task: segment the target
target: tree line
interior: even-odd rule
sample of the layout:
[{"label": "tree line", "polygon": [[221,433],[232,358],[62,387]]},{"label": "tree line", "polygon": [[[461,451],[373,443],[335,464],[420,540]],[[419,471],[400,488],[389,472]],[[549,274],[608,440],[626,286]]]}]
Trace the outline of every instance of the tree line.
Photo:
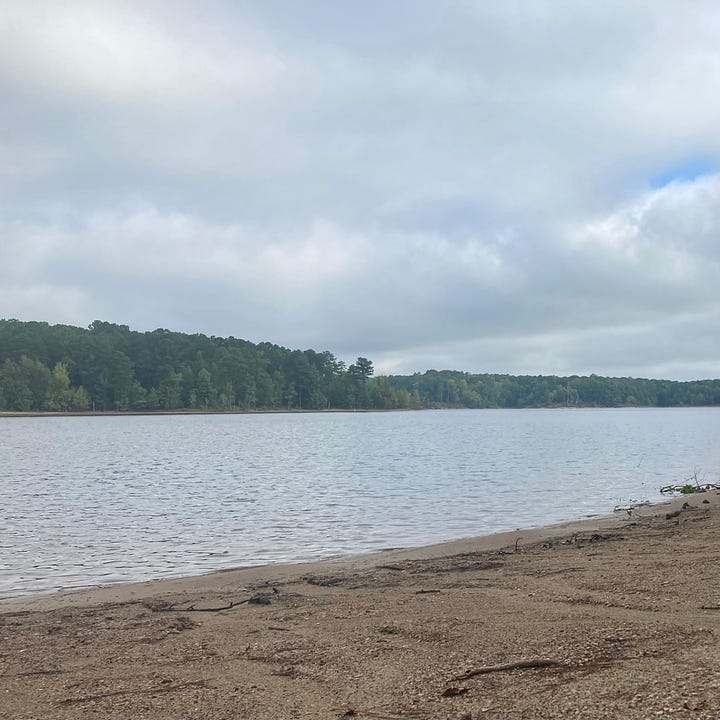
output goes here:
[{"label": "tree line", "polygon": [[492,374],[471,374],[462,372],[431,370],[421,374],[389,377],[391,387],[418,391],[423,407],[506,408],[550,407],[634,407],[708,406],[720,404],[720,379],[681,382],[668,380],[604,377],[598,375],[561,377],[553,376],[516,376]]},{"label": "tree line", "polygon": [[[86,329],[71,326],[0,319],[0,409],[14,411],[143,411],[192,409],[215,410],[364,408],[377,406],[378,387],[371,389],[368,382],[374,372],[372,361],[361,357],[348,366],[329,352],[291,350],[269,343],[256,344],[232,337],[225,338],[186,334],[160,329],[150,332],[131,331],[128,326],[96,321]],[[406,392],[399,390],[393,393],[393,402],[403,404]]]},{"label": "tree line", "polygon": [[266,342],[256,344],[242,339],[180,333],[162,329],[146,332],[131,331],[128,326],[96,321],[86,329],[71,326],[0,319],[0,411],[169,411],[186,409],[227,411],[265,409],[308,410],[339,409],[412,409],[446,407],[486,408],[568,406],[663,406],[720,404],[720,380],[685,382],[623,378],[494,375],[432,370],[409,376],[374,376],[373,362],[361,356],[349,366],[329,351],[292,350]]}]

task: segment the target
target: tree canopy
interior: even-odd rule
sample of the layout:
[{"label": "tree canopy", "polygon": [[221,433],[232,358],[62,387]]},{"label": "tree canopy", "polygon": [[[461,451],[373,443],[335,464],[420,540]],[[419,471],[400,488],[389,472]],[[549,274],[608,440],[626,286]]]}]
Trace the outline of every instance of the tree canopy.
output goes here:
[{"label": "tree canopy", "polygon": [[493,375],[431,370],[407,376],[374,376],[373,362],[362,356],[348,366],[330,351],[292,350],[267,342],[256,344],[242,339],[180,333],[161,328],[150,332],[131,331],[128,326],[96,321],[86,329],[71,326],[0,319],[0,411],[167,411],[187,409],[224,411],[266,409],[307,410],[340,409],[393,409],[439,407],[487,408],[561,406],[667,406],[720,404],[720,379],[685,382],[626,378]]}]

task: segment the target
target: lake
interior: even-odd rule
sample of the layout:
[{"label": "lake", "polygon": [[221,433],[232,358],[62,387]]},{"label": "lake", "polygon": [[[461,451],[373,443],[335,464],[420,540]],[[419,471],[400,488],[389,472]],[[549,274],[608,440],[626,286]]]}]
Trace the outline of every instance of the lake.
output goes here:
[{"label": "lake", "polygon": [[632,500],[659,500],[662,485],[681,483],[697,469],[706,482],[718,482],[720,471],[720,408],[681,408],[673,409],[586,409],[452,410],[376,413],[0,418],[0,598],[32,592],[201,573],[225,567],[314,559],[429,543],[612,512],[614,505]]}]

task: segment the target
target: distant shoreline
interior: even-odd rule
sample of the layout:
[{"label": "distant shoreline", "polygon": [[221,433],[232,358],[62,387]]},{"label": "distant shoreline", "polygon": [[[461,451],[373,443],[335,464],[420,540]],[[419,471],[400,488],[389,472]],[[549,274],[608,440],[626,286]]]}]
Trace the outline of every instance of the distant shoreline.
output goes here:
[{"label": "distant shoreline", "polygon": [[321,409],[255,409],[213,410],[187,409],[140,411],[136,410],[116,411],[0,411],[0,418],[84,417],[150,416],[222,415],[307,414],[338,414],[418,412],[436,410],[461,410],[465,411],[480,410],[502,411],[509,410],[573,410],[594,409],[598,410],[619,409],[660,409],[664,410],[683,409],[716,408],[720,406],[714,405],[661,406],[651,405],[636,406],[622,405],[574,405],[572,406],[539,406],[476,408],[459,407],[413,408],[367,408],[351,409],[343,408]]},{"label": "distant shoreline", "polygon": [[0,417],[90,417],[141,416],[224,415],[250,415],[273,414],[336,414],[404,412],[416,412],[416,409],[346,409],[267,409],[245,410],[241,409],[231,410],[211,410],[189,409],[145,411],[130,410],[126,411],[79,411],[75,412],[45,411],[0,411]]}]

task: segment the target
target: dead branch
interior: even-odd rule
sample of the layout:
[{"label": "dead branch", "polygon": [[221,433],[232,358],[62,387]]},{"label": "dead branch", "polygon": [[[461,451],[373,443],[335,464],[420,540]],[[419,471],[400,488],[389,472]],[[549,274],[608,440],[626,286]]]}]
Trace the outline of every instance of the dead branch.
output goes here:
[{"label": "dead branch", "polygon": [[177,607],[173,604],[165,605],[145,605],[153,612],[219,612],[229,610],[244,604],[251,604],[270,605],[271,601],[266,594],[259,593],[240,601],[230,601],[228,605],[217,607],[201,607],[197,608],[193,605],[186,607]]},{"label": "dead branch", "polygon": [[133,689],[112,691],[84,696],[76,698],[67,698],[60,701],[60,704],[65,705],[90,702],[95,700],[126,695],[150,695],[175,691],[193,687],[207,687],[209,680],[199,680],[171,685],[167,685],[146,689]]},{"label": "dead branch", "polygon": [[547,667],[561,665],[560,661],[552,659],[531,659],[521,661],[481,667],[471,670],[464,674],[452,678],[453,681],[462,681],[484,674],[521,669]]},{"label": "dead branch", "polygon": [[242,601],[234,602],[230,602],[228,605],[220,607],[202,608],[195,608],[193,604],[187,608],[169,608],[168,611],[187,612],[217,612],[231,609],[238,606],[249,602],[249,598]]},{"label": "dead branch", "polygon": [[679,485],[675,484],[666,486],[660,489],[660,494],[672,494],[674,493],[689,494],[703,493],[715,490],[720,490],[720,484],[716,483],[704,483],[696,482],[694,486],[690,481],[694,478],[688,478],[688,482]]}]

